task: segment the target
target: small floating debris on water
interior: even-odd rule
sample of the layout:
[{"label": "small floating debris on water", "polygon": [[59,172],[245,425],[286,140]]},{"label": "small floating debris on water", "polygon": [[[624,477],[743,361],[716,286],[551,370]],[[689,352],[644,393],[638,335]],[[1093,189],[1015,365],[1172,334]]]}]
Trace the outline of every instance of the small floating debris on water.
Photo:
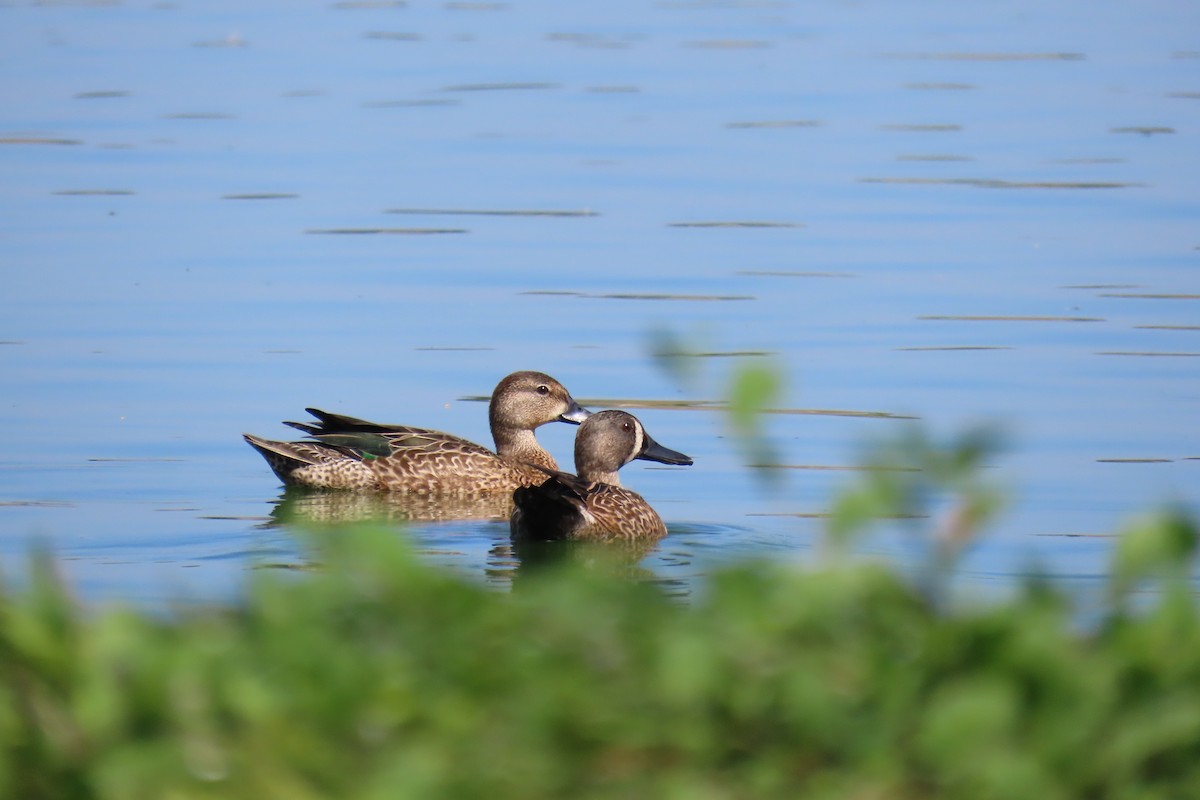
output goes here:
[{"label": "small floating debris on water", "polygon": [[346,235],[425,235],[462,234],[469,233],[468,229],[454,228],[330,228],[328,229],[306,229],[305,234]]},{"label": "small floating debris on water", "polygon": [[963,125],[951,123],[907,124],[899,123],[897,124],[885,124],[878,126],[879,130],[906,132],[957,132],[963,130]]},{"label": "small floating debris on water", "polygon": [[822,125],[820,120],[779,120],[745,121],[727,123],[725,127],[733,129],[777,129],[818,127]]},{"label": "small floating debris on water", "polygon": [[27,343],[22,340],[0,340],[0,345],[22,345]]},{"label": "small floating debris on water", "polygon": [[833,517],[832,512],[747,512],[744,516],[753,517],[787,518],[802,519],[828,519]]},{"label": "small floating debris on water", "polygon": [[1200,299],[1200,294],[1168,293],[1104,293],[1099,296],[1109,298],[1134,299],[1154,299],[1159,300],[1163,299],[1176,300],[1193,300]]},{"label": "small floating debris on water", "polygon": [[917,317],[918,320],[939,321],[1006,322],[1106,322],[1106,318],[1092,317],[1048,316],[1020,316],[998,315],[922,315]]},{"label": "small floating debris on water", "polygon": [[754,469],[797,470],[818,471],[855,472],[922,472],[921,468],[917,467],[874,465],[833,465],[801,464],[773,464],[751,463],[744,466]]},{"label": "small floating debris on water", "polygon": [[[256,570],[278,570],[301,571],[315,571],[320,568],[319,565],[307,563],[268,562],[250,563],[250,568]],[[254,521],[273,522],[272,518],[268,516],[252,518]]]},{"label": "small floating debris on water", "polygon": [[295,199],[301,196],[298,194],[292,193],[270,192],[265,192],[261,193],[252,193],[230,194],[222,195],[221,199],[228,200],[266,200]]},{"label": "small floating debris on water", "polygon": [[1134,325],[1135,329],[1159,330],[1180,331],[1200,331],[1200,325],[1181,325],[1159,324],[1147,324],[1145,325]]},{"label": "small floating debris on water", "polygon": [[[650,399],[587,397],[577,399],[580,404],[586,407],[596,407],[616,409],[721,411],[728,409],[728,402],[724,400],[678,399]],[[831,416],[861,418],[906,420],[919,419],[919,417],[888,412],[844,409],[834,409],[768,408],[761,411],[765,414]],[[457,398],[461,401],[474,402],[490,402],[490,396],[470,395]]]},{"label": "small floating debris on water", "polygon": [[364,38],[376,40],[399,41],[409,42],[422,41],[423,37],[419,34],[410,32],[388,31],[368,31],[363,34]]},{"label": "small floating debris on water", "polygon": [[[224,521],[244,521],[263,522],[272,520],[271,516],[253,515],[197,515],[196,519]],[[178,509],[181,510],[190,510],[188,509]]]},{"label": "small floating debris on water", "polygon": [[962,178],[889,177],[867,177],[858,179],[863,183],[892,184],[968,186],[983,188],[1008,189],[1112,189],[1141,187],[1145,184],[1129,182],[1073,181],[1012,181],[996,179]]},{"label": "small floating debris on water", "polygon": [[749,221],[711,221],[679,222],[667,223],[667,227],[682,228],[741,228],[750,229],[759,228],[764,229],[787,228],[794,229],[806,227],[803,223],[788,222],[758,221],[747,220]]},{"label": "small floating debris on water", "polygon": [[[776,517],[810,519],[827,519],[833,516],[831,512],[747,512],[745,516],[754,517]],[[916,514],[888,514],[875,516],[874,519],[905,520],[928,519],[930,515]]]},{"label": "small floating debris on water", "polygon": [[1139,285],[1135,284],[1078,284],[1076,285],[1066,285],[1058,288],[1073,290],[1099,290],[1130,289],[1143,288]]},{"label": "small floating debris on water", "polygon": [[827,416],[859,418],[906,420],[913,420],[920,419],[920,416],[881,411],[842,409],[772,409],[768,408],[761,411],[766,414]]},{"label": "small floating debris on water", "polygon": [[61,138],[26,136],[15,136],[11,137],[0,137],[0,145],[46,145],[69,146],[79,145],[83,144],[82,140]]},{"label": "small floating debris on water", "polygon": [[1115,127],[1110,129],[1110,133],[1116,133],[1120,134],[1127,133],[1140,134],[1146,136],[1165,134],[1173,134],[1177,132],[1174,128],[1166,126],[1127,126],[1123,127]]},{"label": "small floating debris on water", "polygon": [[[650,409],[721,410],[727,406],[727,402],[722,400],[635,399],[595,398],[577,398],[580,405],[622,409]],[[484,395],[459,396],[458,401],[473,402],[490,402],[490,396]]]},{"label": "small floating debris on water", "polygon": [[1128,457],[1124,458],[1096,458],[1097,463],[1119,463],[1124,464],[1147,463],[1171,463],[1175,460],[1168,458],[1141,458]]},{"label": "small floating debris on water", "polygon": [[392,214],[417,215],[478,216],[491,216],[504,217],[508,216],[525,217],[598,217],[600,213],[589,209],[565,210],[530,209],[464,209],[442,208],[394,208],[385,209],[383,213]]},{"label": "small floating debris on water", "polygon": [[1068,52],[1024,53],[997,53],[948,52],[944,53],[898,53],[884,54],[889,58],[912,60],[984,61],[1005,62],[1028,61],[1078,61],[1086,59],[1084,54]]},{"label": "small floating debris on water", "polygon": [[186,460],[181,458],[159,457],[91,457],[86,459],[89,462],[131,463],[150,463],[173,462],[181,462]]},{"label": "small floating debris on water", "polygon": [[649,399],[619,398],[586,398],[578,402],[585,406],[621,409],[657,409],[664,410],[669,409],[692,410],[721,410],[727,407],[727,402],[722,400],[699,400]]},{"label": "small floating debris on water", "polygon": [[580,294],[581,297],[597,299],[669,301],[695,301],[699,302],[718,301],[741,301],[756,300],[758,297],[747,295],[701,295],[679,294],[637,293],[607,293],[605,294]]},{"label": "small floating debris on water", "polygon": [[1167,92],[1165,96],[1169,98],[1180,99],[1200,99],[1200,92],[1190,91],[1175,91],[1171,92]]},{"label": "small floating debris on water", "polygon": [[640,293],[586,293],[574,291],[558,290],[529,290],[518,293],[525,296],[568,296],[592,299],[649,300],[694,301],[732,301],[755,300],[758,297],[747,295],[696,295],[674,294]]},{"label": "small floating debris on water", "polygon": [[76,506],[72,503],[67,501],[49,500],[5,500],[0,502],[0,507],[19,507],[42,508],[72,508]]},{"label": "small floating debris on water", "polygon": [[96,91],[89,91],[79,92],[74,95],[74,99],[108,99],[128,97],[131,96],[131,92],[123,90],[100,90]]},{"label": "small floating debris on water", "polygon": [[1200,357],[1200,352],[1167,352],[1145,351],[1100,351],[1095,355],[1108,356],[1156,357],[1181,358],[1191,358]]},{"label": "small floating debris on water", "polygon": [[1121,534],[1101,533],[1060,532],[1052,532],[1050,533],[1035,533],[1034,536],[1045,537],[1068,538],[1093,538],[1102,539],[1117,538]]},{"label": "small floating debris on water", "polygon": [[364,108],[410,108],[433,107],[449,107],[461,105],[461,100],[441,98],[441,99],[430,98],[428,99],[377,101],[369,101],[362,104]]},{"label": "small floating debris on water", "polygon": [[498,82],[496,83],[459,84],[442,87],[441,91],[452,92],[495,91],[526,90],[550,90],[562,88],[560,84],[549,82]]},{"label": "small floating debris on water", "polygon": [[115,189],[72,189],[68,190],[59,190],[51,193],[56,196],[131,196],[135,194],[133,190]]},{"label": "small floating debris on water", "polygon": [[982,351],[1005,350],[1013,350],[1014,348],[1010,346],[980,345],[948,345],[946,346],[919,346],[897,347],[892,349],[899,351]]}]

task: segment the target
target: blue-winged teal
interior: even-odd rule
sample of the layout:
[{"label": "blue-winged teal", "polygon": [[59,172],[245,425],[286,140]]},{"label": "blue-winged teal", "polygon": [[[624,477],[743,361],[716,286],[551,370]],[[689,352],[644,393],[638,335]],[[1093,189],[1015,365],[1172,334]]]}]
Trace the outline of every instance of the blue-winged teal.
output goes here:
[{"label": "blue-winged teal", "polygon": [[618,472],[620,467],[636,459],[679,465],[690,465],[694,462],[688,456],[661,446],[648,435],[638,419],[624,411],[603,411],[592,415],[580,426],[575,443],[576,476],[554,471],[541,486],[519,488],[514,493],[515,508],[509,521],[513,537],[540,539],[637,539],[660,538],[666,534],[666,528],[660,517],[639,494],[620,486]]},{"label": "blue-winged teal", "polygon": [[525,371],[506,376],[493,391],[489,406],[489,421],[497,452],[450,434],[416,427],[379,424],[309,408],[319,424],[290,422],[284,423],[310,434],[310,439],[296,442],[270,441],[247,434],[243,437],[263,455],[275,473],[284,483],[319,488],[382,490],[419,494],[469,494],[510,493],[517,487],[544,482],[546,473],[538,469],[558,469],[553,457],[538,444],[533,430],[552,421],[580,423],[590,414],[576,403],[562,384],[544,373]]}]

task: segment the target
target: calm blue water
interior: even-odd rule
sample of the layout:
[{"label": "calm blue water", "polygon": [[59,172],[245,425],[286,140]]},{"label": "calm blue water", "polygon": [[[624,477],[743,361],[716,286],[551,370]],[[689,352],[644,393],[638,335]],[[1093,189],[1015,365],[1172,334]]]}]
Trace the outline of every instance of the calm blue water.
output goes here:
[{"label": "calm blue water", "polygon": [[[252,565],[296,563],[304,556],[291,528],[270,524],[281,489],[240,432],[281,437],[306,405],[489,439],[481,396],[512,369],[541,369],[561,379],[577,398],[720,399],[737,358],[702,358],[695,383],[679,385],[648,356],[653,331],[674,330],[701,352],[762,352],[788,376],[783,408],[876,411],[919,417],[940,436],[989,420],[1003,425],[1011,446],[989,469],[1013,497],[1007,513],[962,564],[963,581],[984,591],[1008,585],[1035,563],[1070,585],[1093,585],[1107,564],[1112,532],[1136,513],[1168,501],[1200,506],[1200,50],[1200,8],[1186,3],[1009,3],[778,2],[324,4],[0,4],[0,356],[6,428],[0,452],[0,560],[18,576],[30,541],[49,541],[84,597],[159,604],[175,596],[227,599]],[[712,568],[749,555],[810,561],[819,548],[822,513],[850,472],[799,468],[771,493],[732,442],[723,414],[701,410],[636,411],[656,439],[697,459],[688,471],[628,466],[624,480],[658,507],[673,532],[642,564],[650,573],[686,593]],[[784,413],[767,420],[785,465],[850,467],[864,442],[894,433],[902,420]],[[499,522],[418,525],[407,532],[435,561],[503,585],[516,565]],[[567,465],[572,428],[552,425],[540,438]],[[906,564],[914,557],[903,540],[883,537],[865,548]],[[589,211],[583,216],[397,213],[416,211]]]}]

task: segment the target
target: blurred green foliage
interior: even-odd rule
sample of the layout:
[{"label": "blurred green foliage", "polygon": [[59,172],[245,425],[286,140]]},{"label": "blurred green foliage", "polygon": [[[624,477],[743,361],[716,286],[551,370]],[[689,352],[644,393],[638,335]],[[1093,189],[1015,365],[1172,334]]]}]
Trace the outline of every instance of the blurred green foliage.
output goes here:
[{"label": "blurred green foliage", "polygon": [[[763,425],[763,413],[779,403],[783,394],[783,385],[778,371],[768,364],[744,362],[736,366],[730,378],[728,416],[734,435],[734,440],[741,448],[750,466],[769,467],[779,463],[780,457],[776,446]],[[774,481],[777,485],[782,474],[779,470],[765,469],[757,473],[761,480]]]},{"label": "blurred green foliage", "polygon": [[987,474],[988,460],[1000,453],[1002,438],[997,428],[978,426],[938,441],[925,426],[915,422],[905,425],[895,436],[872,443],[859,461],[856,481],[836,496],[831,507],[826,528],[829,541],[839,554],[883,520],[899,520],[917,545],[925,550],[916,561],[924,566],[919,585],[926,597],[939,606],[946,601],[949,582],[960,555],[980,534],[1005,503],[1005,494],[997,482]]},{"label": "blurred green foliage", "polygon": [[[772,467],[780,462],[778,449],[766,428],[764,415],[781,405],[785,396],[784,372],[768,352],[724,352],[707,349],[701,345],[708,337],[704,330],[682,335],[669,328],[660,328],[649,331],[648,350],[657,366],[678,385],[691,391],[702,390],[712,380],[704,367],[705,362],[730,356],[735,358],[726,375],[716,383],[719,394],[726,398],[723,405],[733,444],[741,453],[747,464],[754,467]],[[757,478],[769,488],[778,488],[782,482],[782,473],[771,468],[755,472]]]},{"label": "blurred green foliage", "polygon": [[835,499],[828,530],[838,543],[856,537],[879,518],[925,519],[941,510],[949,512],[936,536],[945,552],[952,554],[971,539],[1002,505],[1002,491],[988,481],[984,472],[988,459],[1001,451],[1001,437],[996,429],[985,427],[971,428],[944,441],[937,441],[923,425],[913,423],[904,427],[898,435],[872,444],[859,462],[860,479]]},{"label": "blurred green foliage", "polygon": [[[0,797],[39,800],[489,798],[811,798],[1012,800],[1085,798],[1100,800],[1200,797],[1200,625],[1193,578],[1199,536],[1194,519],[1176,510],[1135,521],[1115,546],[1107,611],[1085,631],[1070,604],[1044,582],[1031,582],[1006,601],[968,609],[949,609],[939,586],[956,557],[999,508],[1001,495],[984,470],[1000,443],[994,431],[979,429],[940,442],[915,425],[867,452],[859,480],[832,502],[829,538],[841,551],[881,519],[905,519],[928,548],[929,576],[915,585],[884,567],[835,558],[816,571],[782,564],[748,564],[712,575],[690,606],[669,598],[619,558],[609,566],[592,550],[564,560],[543,552],[521,554],[528,569],[509,595],[478,588],[421,561],[394,533],[365,527],[310,533],[315,570],[301,575],[258,569],[234,608],[179,608],[168,614],[77,608],[46,555],[35,556],[28,589],[0,593]],[[728,377],[728,416],[735,440],[760,464],[773,458],[760,418],[783,393],[777,372],[757,360],[735,364]],[[682,379],[694,380],[697,360],[678,338],[663,333],[654,352]]]},{"label": "blurred green foliage", "polygon": [[[168,615],[76,608],[47,558],[38,558],[31,586],[0,601],[0,796],[16,798],[344,798],[450,797],[859,798],[1171,798],[1200,796],[1200,624],[1191,592],[1179,592],[1196,549],[1196,525],[1174,512],[1138,522],[1117,550],[1111,608],[1100,625],[1080,633],[1067,603],[1041,586],[985,608],[940,614],[905,581],[881,567],[839,562],[815,572],[784,565],[748,565],[714,575],[698,599],[684,607],[653,587],[571,564],[538,570],[508,595],[473,586],[421,562],[392,534],[369,529],[338,531],[312,540],[317,570],[299,575],[259,569],[249,580],[243,604],[231,609],[177,609]],[[1156,582],[1160,590],[1134,612],[1120,598]]]}]

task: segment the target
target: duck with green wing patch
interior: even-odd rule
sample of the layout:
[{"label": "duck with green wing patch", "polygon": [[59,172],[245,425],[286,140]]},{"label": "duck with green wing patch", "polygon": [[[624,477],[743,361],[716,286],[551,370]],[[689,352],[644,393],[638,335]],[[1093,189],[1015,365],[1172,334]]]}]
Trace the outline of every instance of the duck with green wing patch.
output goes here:
[{"label": "duck with green wing patch", "polygon": [[329,489],[377,490],[426,495],[510,493],[516,488],[544,482],[547,470],[558,469],[553,457],[540,446],[533,431],[541,425],[557,421],[579,424],[591,413],[577,404],[563,385],[545,373],[524,371],[506,376],[494,390],[489,405],[489,420],[496,452],[448,433],[410,426],[381,424],[309,408],[317,423],[285,422],[310,435],[307,440],[292,442],[272,441],[244,433],[245,440],[262,454],[278,477],[286,484]]}]

